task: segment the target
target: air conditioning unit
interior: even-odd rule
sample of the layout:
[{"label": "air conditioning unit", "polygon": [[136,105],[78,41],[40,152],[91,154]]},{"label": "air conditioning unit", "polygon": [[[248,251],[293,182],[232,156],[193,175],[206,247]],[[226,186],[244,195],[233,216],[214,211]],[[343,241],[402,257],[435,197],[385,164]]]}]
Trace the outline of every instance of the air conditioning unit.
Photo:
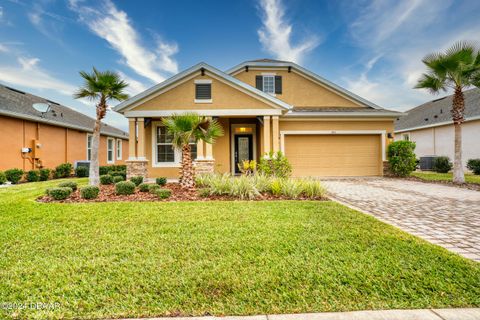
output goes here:
[{"label": "air conditioning unit", "polygon": [[422,156],[424,157],[420,157],[420,169],[423,171],[429,171],[433,170],[433,166],[434,160],[438,157],[436,156]]},{"label": "air conditioning unit", "polygon": [[75,160],[74,165],[75,170],[78,167],[86,167],[88,170],[90,166],[90,161],[76,161]]}]

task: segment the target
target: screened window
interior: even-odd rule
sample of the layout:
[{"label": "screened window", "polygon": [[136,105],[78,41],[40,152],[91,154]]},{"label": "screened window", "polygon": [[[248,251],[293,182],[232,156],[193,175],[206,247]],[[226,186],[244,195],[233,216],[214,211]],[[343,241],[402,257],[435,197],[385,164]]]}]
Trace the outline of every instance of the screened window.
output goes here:
[{"label": "screened window", "polygon": [[110,138],[108,138],[107,141],[107,162],[109,163],[113,163],[114,161],[114,139]]},{"label": "screened window", "polygon": [[275,92],[275,77],[273,76],[263,76],[263,91],[270,94],[274,94]]},{"label": "screened window", "polygon": [[87,136],[87,161],[89,161],[91,160],[92,148],[93,136],[89,134]]},{"label": "screened window", "polygon": [[116,147],[117,156],[117,160],[121,160],[122,158],[122,141],[121,139],[117,139],[116,142],[117,146],[116,144],[117,149]]},{"label": "screened window", "polygon": [[164,126],[157,127],[156,139],[157,163],[171,163],[175,162],[175,152],[174,148],[172,144],[173,135],[169,134]]},{"label": "screened window", "polygon": [[210,100],[212,99],[211,90],[211,84],[209,83],[198,83],[196,84],[195,85],[195,99],[198,100]]}]

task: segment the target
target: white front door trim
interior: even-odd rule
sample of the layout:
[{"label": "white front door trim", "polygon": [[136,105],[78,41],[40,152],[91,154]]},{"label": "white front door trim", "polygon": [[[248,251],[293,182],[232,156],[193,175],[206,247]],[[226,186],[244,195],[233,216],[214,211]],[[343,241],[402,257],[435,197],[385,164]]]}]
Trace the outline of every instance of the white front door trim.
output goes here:
[{"label": "white front door trim", "polygon": [[[231,173],[235,175],[235,168],[236,164],[235,163],[235,135],[240,135],[251,134],[252,136],[252,141],[253,159],[255,160],[257,159],[256,150],[257,147],[256,142],[256,124],[231,124],[230,129],[231,133],[230,142],[231,149],[230,153],[231,159]],[[252,128],[252,132],[250,133],[235,133],[235,128],[241,128],[239,127]]]},{"label": "white front door trim", "polygon": [[287,131],[280,131],[280,146],[281,150],[285,155],[285,135],[372,135],[376,134],[380,135],[381,141],[382,161],[386,161],[386,130],[306,130],[308,131],[302,130],[291,130]]}]

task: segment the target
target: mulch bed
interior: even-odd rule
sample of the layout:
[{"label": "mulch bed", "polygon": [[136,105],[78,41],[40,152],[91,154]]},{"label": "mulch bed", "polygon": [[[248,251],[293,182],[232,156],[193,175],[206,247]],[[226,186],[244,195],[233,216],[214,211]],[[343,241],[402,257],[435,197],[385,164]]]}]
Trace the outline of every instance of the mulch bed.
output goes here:
[{"label": "mulch bed", "polygon": [[[49,203],[78,203],[101,202],[117,202],[122,201],[133,202],[156,201],[168,202],[187,201],[227,201],[250,200],[248,199],[240,199],[235,197],[225,196],[214,196],[203,197],[198,194],[198,190],[194,188],[188,190],[182,189],[178,183],[167,183],[166,185],[160,188],[170,189],[172,193],[171,197],[164,199],[159,199],[156,195],[149,192],[141,192],[136,188],[135,193],[130,195],[117,195],[115,192],[115,185],[101,185],[99,194],[97,198],[89,200],[81,198],[79,190],[74,191],[70,196],[70,197],[64,200],[56,200],[46,195],[40,196],[37,200],[38,202]],[[290,198],[268,194],[263,194],[252,201],[292,200]],[[297,200],[329,200],[326,198],[313,199],[305,198],[298,198]]]}]

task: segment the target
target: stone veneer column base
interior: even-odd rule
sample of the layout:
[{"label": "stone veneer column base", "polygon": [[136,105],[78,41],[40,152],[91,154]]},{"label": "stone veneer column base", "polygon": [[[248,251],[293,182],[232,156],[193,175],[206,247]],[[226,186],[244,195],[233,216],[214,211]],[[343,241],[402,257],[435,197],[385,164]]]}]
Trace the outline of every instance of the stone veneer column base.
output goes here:
[{"label": "stone veneer column base", "polygon": [[387,161],[383,161],[383,175],[389,177],[387,176],[391,176],[393,175],[391,171],[390,172],[389,162]]},{"label": "stone veneer column base", "polygon": [[148,177],[148,169],[147,171],[148,165],[148,160],[126,160],[127,170],[127,179],[128,179],[135,176],[141,176],[145,179],[149,178]]},{"label": "stone veneer column base", "polygon": [[214,173],[214,160],[212,159],[198,159],[194,161],[194,165],[196,174]]}]

